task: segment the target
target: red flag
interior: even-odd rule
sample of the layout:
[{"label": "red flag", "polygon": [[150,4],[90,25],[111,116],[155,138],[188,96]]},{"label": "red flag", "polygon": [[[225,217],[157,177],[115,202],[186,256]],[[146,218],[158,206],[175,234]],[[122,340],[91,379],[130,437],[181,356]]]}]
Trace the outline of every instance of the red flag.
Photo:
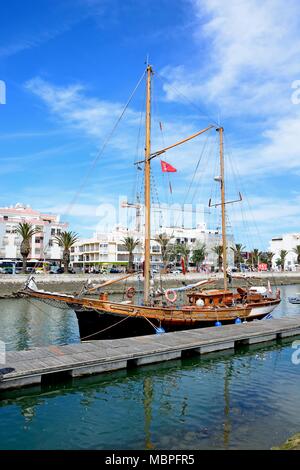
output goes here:
[{"label": "red flag", "polygon": [[185,261],[183,257],[181,257],[181,261],[182,273],[185,275],[186,274]]},{"label": "red flag", "polygon": [[161,161],[161,164],[162,172],[176,172],[177,170],[177,169],[173,167],[173,166],[168,163],[164,161]]}]

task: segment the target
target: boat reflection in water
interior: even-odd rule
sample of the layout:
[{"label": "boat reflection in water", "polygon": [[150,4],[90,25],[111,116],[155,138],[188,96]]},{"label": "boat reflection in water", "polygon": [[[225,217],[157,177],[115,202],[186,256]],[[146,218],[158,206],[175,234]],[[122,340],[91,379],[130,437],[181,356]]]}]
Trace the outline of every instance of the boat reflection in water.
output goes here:
[{"label": "boat reflection in water", "polygon": [[300,411],[297,405],[299,382],[299,377],[290,359],[290,342],[284,341],[282,345],[246,347],[237,353],[211,354],[204,357],[191,357],[166,363],[140,367],[93,377],[84,378],[49,386],[33,387],[19,391],[3,392],[0,404],[0,429],[1,439],[0,448],[11,449],[211,449],[269,448],[282,442],[291,434],[296,432],[300,422]]}]

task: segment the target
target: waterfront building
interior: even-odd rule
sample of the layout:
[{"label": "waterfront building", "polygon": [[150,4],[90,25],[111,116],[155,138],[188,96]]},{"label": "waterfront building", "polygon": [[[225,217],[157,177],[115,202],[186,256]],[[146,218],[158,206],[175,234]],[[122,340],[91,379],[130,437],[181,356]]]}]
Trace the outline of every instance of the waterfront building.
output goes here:
[{"label": "waterfront building", "polygon": [[285,263],[284,268],[290,271],[296,271],[300,270],[300,266],[297,262],[297,255],[294,251],[297,245],[300,245],[300,233],[287,233],[280,236],[276,236],[271,239],[269,247],[269,251],[273,252],[274,254],[272,261],[272,267],[277,270],[276,259],[280,258],[280,254],[281,250],[285,250],[288,252],[285,259]]},{"label": "waterfront building", "polygon": [[30,206],[18,203],[14,206],[0,208],[0,259],[7,259],[16,260],[22,258],[20,252],[21,238],[16,232],[17,224],[25,222],[30,224],[34,227],[41,230],[31,238],[31,251],[28,260],[60,261],[62,258],[62,249],[58,244],[54,242],[54,237],[68,228],[68,223],[61,223],[58,215],[49,214],[45,214],[31,208]]},{"label": "waterfront building", "polygon": [[[129,254],[126,250],[122,242],[125,237],[130,237],[141,240],[140,246],[136,247],[133,253],[135,265],[143,263],[143,242],[144,236],[143,231],[130,230],[118,224],[111,232],[97,232],[90,238],[79,240],[71,249],[71,256],[70,261],[74,268],[80,269],[103,266],[126,266],[128,262],[128,258]],[[155,239],[156,235],[165,234],[171,239],[169,244],[187,244],[190,249],[190,260],[194,249],[200,244],[204,243],[206,247],[207,253],[203,267],[213,270],[217,268],[218,262],[217,254],[212,249],[221,243],[221,236],[218,230],[208,230],[204,222],[195,228],[173,227],[161,227],[153,236],[150,242],[151,259],[152,269],[158,269],[162,267],[161,247]],[[228,236],[228,262],[229,266],[233,266],[234,251],[230,248],[234,246],[233,236]]]}]

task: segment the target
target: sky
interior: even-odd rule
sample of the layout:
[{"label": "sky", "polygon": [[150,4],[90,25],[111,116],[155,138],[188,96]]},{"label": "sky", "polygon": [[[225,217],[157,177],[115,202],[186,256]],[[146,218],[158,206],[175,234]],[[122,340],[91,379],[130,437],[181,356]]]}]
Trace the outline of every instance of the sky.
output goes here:
[{"label": "sky", "polygon": [[[137,170],[134,160],[143,159],[145,83],[142,79],[148,59],[153,68],[152,91],[152,148],[162,148],[212,124],[224,126],[224,146],[227,200],[239,199],[238,191],[242,192],[243,202],[228,205],[228,222],[235,235],[235,240],[250,248],[267,249],[270,238],[288,232],[300,232],[300,179],[300,3],[296,0],[232,0],[226,3],[219,0],[55,0],[1,1],[0,58],[0,164],[1,185],[0,206],[9,206],[21,202],[41,211],[57,213],[82,237],[91,236],[95,230],[106,230],[119,221],[118,206],[122,198],[134,203],[137,194],[142,194],[142,171]],[[209,196],[217,203],[219,197],[213,177],[218,175],[218,144],[215,128],[189,143],[164,154],[164,159],[178,169],[173,175],[162,175],[158,158],[152,161],[154,204],[192,204],[193,208],[203,205],[207,224],[214,229],[220,222],[216,210],[208,211]],[[129,209],[123,222],[132,224],[133,211]],[[6,86],[6,101],[4,105],[2,85]]]}]

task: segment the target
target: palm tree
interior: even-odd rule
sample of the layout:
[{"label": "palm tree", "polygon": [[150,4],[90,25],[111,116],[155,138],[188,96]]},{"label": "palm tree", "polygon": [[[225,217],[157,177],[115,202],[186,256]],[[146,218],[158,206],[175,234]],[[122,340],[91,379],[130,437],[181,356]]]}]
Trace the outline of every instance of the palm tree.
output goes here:
[{"label": "palm tree", "polygon": [[293,251],[297,256],[297,264],[300,264],[300,245],[297,245],[293,250]]},{"label": "palm tree", "polygon": [[129,272],[133,272],[133,252],[134,250],[139,244],[140,243],[138,239],[135,240],[133,237],[128,237],[125,237],[121,242],[129,253],[128,269],[126,270]]},{"label": "palm tree", "polygon": [[253,267],[258,268],[259,258],[261,257],[262,253],[259,249],[253,249],[251,253],[248,261]]},{"label": "palm tree", "polygon": [[175,247],[177,254],[181,255],[185,262],[186,269],[188,269],[189,261],[190,249],[187,243],[178,243]]},{"label": "palm tree", "polygon": [[170,258],[171,250],[169,243],[171,239],[166,233],[162,233],[162,234],[157,235],[154,240],[160,245],[161,251],[161,255],[164,267],[164,270],[166,270],[167,265]]},{"label": "palm tree", "polygon": [[41,231],[41,229],[36,227],[33,227],[30,223],[24,222],[23,223],[19,223],[16,228],[16,233],[20,235],[22,239],[20,250],[23,259],[22,270],[23,273],[26,273],[26,263],[31,249],[30,242],[32,238],[32,236]]},{"label": "palm tree", "polygon": [[288,251],[286,250],[281,250],[279,256],[281,269],[284,270],[285,259],[288,253]]},{"label": "palm tree", "polygon": [[272,252],[266,252],[265,255],[266,260],[268,267],[269,270],[271,270],[272,266],[272,261],[275,254]]},{"label": "palm tree", "polygon": [[207,254],[206,250],[206,246],[203,242],[203,244],[198,244],[193,250],[192,258],[192,262],[196,264],[197,268],[197,272],[199,269],[199,267],[203,261],[204,261]]},{"label": "palm tree", "polygon": [[70,231],[62,231],[60,234],[55,236],[55,241],[59,246],[63,247],[63,257],[64,269],[64,273],[68,272],[69,263],[70,259],[70,250],[73,245],[78,241],[78,234],[74,232]]},{"label": "palm tree", "polygon": [[221,270],[223,262],[223,246],[221,245],[217,245],[212,248],[212,251],[217,255],[218,259],[217,264],[218,262],[218,269]]},{"label": "palm tree", "polygon": [[235,246],[234,247],[230,247],[234,252],[234,265],[239,267],[240,263],[243,263],[244,259],[242,255],[242,252],[246,249],[244,248],[246,247],[241,244],[235,244]]}]

